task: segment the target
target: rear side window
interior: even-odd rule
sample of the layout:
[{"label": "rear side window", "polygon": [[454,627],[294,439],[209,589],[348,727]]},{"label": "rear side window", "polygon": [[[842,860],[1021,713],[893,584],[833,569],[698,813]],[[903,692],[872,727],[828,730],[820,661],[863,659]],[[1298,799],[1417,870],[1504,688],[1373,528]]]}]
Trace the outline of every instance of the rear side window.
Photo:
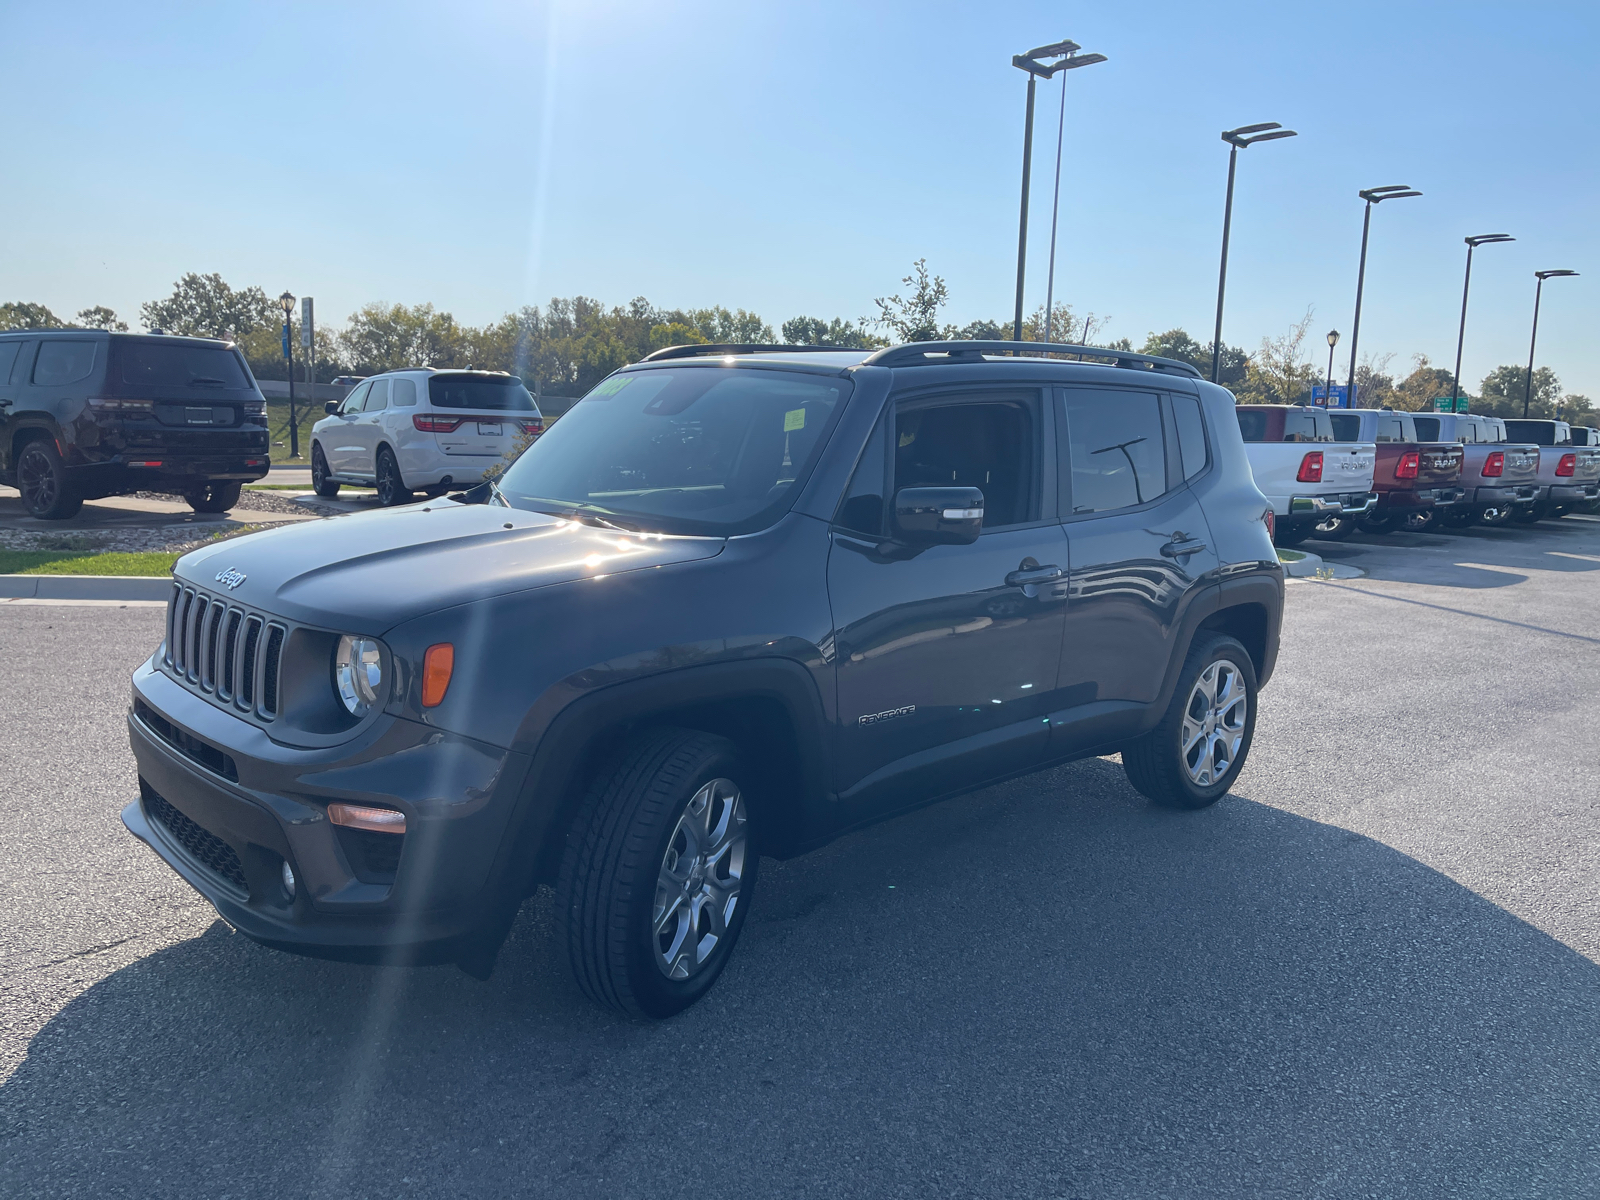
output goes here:
[{"label": "rear side window", "polygon": [[116,355],[119,377],[124,384],[162,388],[201,388],[248,389],[251,385],[243,362],[236,350],[212,346],[133,341],[116,344]]},{"label": "rear side window", "polygon": [[1440,440],[1440,419],[1436,417],[1418,416],[1413,418],[1418,440],[1426,442],[1436,442]]},{"label": "rear side window", "polygon": [[1335,439],[1341,442],[1356,442],[1360,440],[1361,417],[1351,414],[1329,414],[1329,418]]},{"label": "rear side window", "polygon": [[33,368],[32,383],[41,386],[62,386],[82,381],[90,375],[94,368],[97,341],[93,340],[50,339],[42,342]]},{"label": "rear side window", "polygon": [[1175,421],[1182,468],[1185,480],[1192,480],[1203,471],[1207,463],[1206,441],[1198,398],[1175,393],[1170,397]]},{"label": "rear side window", "polygon": [[415,381],[409,378],[396,378],[391,382],[390,405],[397,407],[411,407],[417,404],[417,393]]},{"label": "rear side window", "polygon": [[1152,394],[1072,388],[1062,392],[1070,469],[1070,512],[1074,517],[1142,504],[1166,492],[1164,440],[1158,398]]},{"label": "rear side window", "polygon": [[535,407],[532,397],[519,378],[507,376],[435,375],[428,380],[429,400],[434,408],[500,411],[533,411]]},{"label": "rear side window", "polygon": [[1263,410],[1240,407],[1235,410],[1242,437],[1245,442],[1263,442],[1267,440],[1268,414]]},{"label": "rear side window", "polygon": [[18,341],[0,341],[0,385],[9,383],[15,362],[22,343]]},{"label": "rear side window", "polygon": [[388,406],[390,379],[379,379],[374,381],[363,406],[363,412],[371,412],[383,410]]}]

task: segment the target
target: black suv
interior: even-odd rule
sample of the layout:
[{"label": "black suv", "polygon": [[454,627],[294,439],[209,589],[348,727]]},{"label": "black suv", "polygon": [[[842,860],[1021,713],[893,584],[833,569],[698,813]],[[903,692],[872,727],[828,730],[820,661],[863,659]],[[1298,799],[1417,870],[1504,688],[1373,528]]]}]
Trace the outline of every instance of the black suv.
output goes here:
[{"label": "black suv", "polygon": [[115,334],[91,329],[21,331],[0,334],[0,481],[18,488],[29,513],[48,520],[74,517],[84,500],[140,490],[180,493],[197,512],[224,512],[237,502],[243,483],[262,478],[270,468],[265,401],[241,353],[229,342],[185,337]]},{"label": "black suv", "polygon": [[760,855],[791,857],[895,812],[1075,758],[1119,752],[1132,784],[1157,804],[1194,809],[1218,800],[1241,770],[1278,645],[1284,582],[1229,396],[1182,362],[1090,349],[1113,365],[1012,355],[1012,343],[927,343],[872,352],[741,346],[674,348],[609,376],[491,484],[425,503],[265,532],[191,553],[178,563],[163,646],[135,673],[129,723],[141,791],[122,819],[242,933],[283,950],[367,960],[450,961],[484,977],[521,902],[542,882],[555,886],[560,929],[581,987],[596,1000],[634,1014],[666,1016],[701,996],[722,969],[749,908]]}]

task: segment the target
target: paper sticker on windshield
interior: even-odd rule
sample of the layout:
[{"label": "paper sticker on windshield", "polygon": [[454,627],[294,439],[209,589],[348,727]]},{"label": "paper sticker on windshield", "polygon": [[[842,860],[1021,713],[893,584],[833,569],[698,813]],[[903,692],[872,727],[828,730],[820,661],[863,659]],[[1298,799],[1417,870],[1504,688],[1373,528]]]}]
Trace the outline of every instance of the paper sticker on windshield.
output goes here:
[{"label": "paper sticker on windshield", "polygon": [[604,380],[589,393],[589,397],[601,398],[614,396],[631,383],[632,378],[624,376],[620,376]]},{"label": "paper sticker on windshield", "polygon": [[804,429],[806,412],[804,408],[785,412],[783,429],[786,433]]}]

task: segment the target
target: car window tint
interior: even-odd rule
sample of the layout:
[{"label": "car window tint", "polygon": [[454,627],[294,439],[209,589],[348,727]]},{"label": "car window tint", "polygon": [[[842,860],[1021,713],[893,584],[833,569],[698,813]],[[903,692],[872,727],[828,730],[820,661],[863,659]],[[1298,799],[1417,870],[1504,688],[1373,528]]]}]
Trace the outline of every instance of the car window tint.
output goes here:
[{"label": "car window tint", "polygon": [[1265,410],[1239,407],[1235,412],[1243,440],[1247,442],[1263,442],[1267,440],[1268,414]]},{"label": "car window tint", "polygon": [[887,420],[880,420],[865,448],[850,485],[840,506],[835,523],[845,529],[871,536],[884,536]]},{"label": "car window tint", "polygon": [[433,375],[428,382],[430,404],[435,408],[501,411],[532,411],[536,408],[533,399],[520,378],[507,376],[451,375]]},{"label": "car window tint", "polygon": [[1157,396],[1149,394],[1072,388],[1062,391],[1070,472],[1070,512],[1077,516],[1136,505],[1159,497],[1165,490],[1165,451]]},{"label": "car window tint", "polygon": [[1036,510],[1034,470],[1035,448],[1032,406],[1023,399],[986,399],[977,401],[897,410],[894,489],[930,486],[964,486],[980,488],[985,498],[984,527],[1012,525],[1032,519]]},{"label": "car window tint", "polygon": [[166,388],[217,388],[243,390],[251,386],[244,362],[236,349],[180,342],[156,342],[118,339],[115,345],[115,358],[123,382],[132,385]]},{"label": "car window tint", "polygon": [[1310,410],[1286,412],[1285,416],[1284,435],[1282,440],[1286,442],[1304,442],[1332,440],[1331,427],[1327,425],[1327,415]]},{"label": "car window tint", "polygon": [[1380,442],[1400,442],[1406,440],[1403,427],[1400,420],[1397,416],[1380,416],[1377,421],[1377,427],[1375,441]]},{"label": "car window tint", "polygon": [[32,383],[42,386],[61,386],[82,381],[89,376],[94,367],[97,342],[93,340],[51,339],[42,342],[33,370]]},{"label": "car window tint", "polygon": [[12,371],[19,351],[22,344],[20,341],[5,341],[0,343],[0,385],[9,383]]},{"label": "car window tint", "polygon": [[1440,441],[1440,430],[1441,422],[1439,417],[1417,416],[1412,419],[1417,432],[1418,441],[1435,442]]},{"label": "car window tint", "polygon": [[1171,399],[1183,472],[1186,480],[1191,480],[1204,470],[1207,463],[1207,448],[1199,402],[1196,397],[1174,394]]},{"label": "car window tint", "polygon": [[1330,423],[1332,427],[1335,439],[1342,442],[1355,442],[1360,440],[1361,418],[1353,414],[1329,414]]},{"label": "car window tint", "polygon": [[341,411],[345,414],[350,414],[360,412],[371,387],[370,381],[360,384],[344,401]]},{"label": "car window tint", "polygon": [[395,407],[411,407],[417,404],[417,391],[415,381],[409,378],[397,378],[391,381],[390,404]]},{"label": "car window tint", "polygon": [[374,412],[387,408],[388,402],[390,379],[379,379],[374,381],[363,406],[363,412]]}]

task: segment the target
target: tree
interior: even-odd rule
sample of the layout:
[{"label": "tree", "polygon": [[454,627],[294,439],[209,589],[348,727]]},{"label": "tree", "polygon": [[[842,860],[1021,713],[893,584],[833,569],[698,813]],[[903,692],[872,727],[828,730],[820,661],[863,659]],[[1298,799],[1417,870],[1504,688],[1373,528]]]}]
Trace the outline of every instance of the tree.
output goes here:
[{"label": "tree", "polygon": [[1308,308],[1304,317],[1279,336],[1263,338],[1258,354],[1248,362],[1245,382],[1236,394],[1243,403],[1293,404],[1308,395],[1316,376],[1316,367],[1305,359],[1305,340],[1313,318],[1314,309]]},{"label": "tree", "polygon": [[[1180,327],[1161,333],[1149,333],[1140,353],[1170,358],[1189,363],[1201,372],[1206,379],[1210,379],[1212,352],[1212,345],[1200,343]],[[1249,356],[1242,348],[1229,346],[1224,342],[1219,365],[1219,385],[1231,389],[1238,389],[1246,381]]]},{"label": "tree", "polygon": [[709,340],[695,328],[682,322],[675,321],[652,326],[650,333],[650,351],[654,351],[673,346],[700,344],[707,344]]},{"label": "tree", "polygon": [[869,332],[862,322],[849,322],[837,317],[828,322],[813,317],[797,316],[783,323],[781,329],[783,344],[829,346],[857,349],[867,349],[887,345],[886,340]]},{"label": "tree", "polygon": [[52,328],[62,327],[66,324],[44,305],[26,302],[9,302],[0,305],[0,330]]},{"label": "tree", "polygon": [[1010,340],[1013,330],[1009,323],[981,320],[973,321],[958,329],[951,327],[946,329],[946,336],[953,340],[968,340],[973,341],[992,340]]},{"label": "tree", "polygon": [[187,273],[175,284],[172,296],[162,301],[147,302],[141,306],[141,322],[148,329],[179,335],[220,338],[237,338],[265,327],[281,326],[282,314],[277,304],[260,287],[252,286],[235,292],[217,273],[205,275]]},{"label": "tree", "polygon": [[1562,397],[1559,409],[1560,419],[1576,423],[1592,423],[1595,416],[1595,404],[1589,398],[1580,394],[1567,394]]},{"label": "tree", "polygon": [[706,342],[722,344],[769,344],[775,341],[773,330],[757,315],[742,309],[730,310],[720,305],[671,315],[698,330]]},{"label": "tree", "polygon": [[[1529,384],[1527,367],[1518,365],[1501,365],[1484,378],[1480,386],[1480,395],[1472,410],[1488,415],[1520,418],[1523,414],[1523,405]],[[1528,413],[1530,418],[1549,419],[1554,417],[1556,405],[1562,396],[1560,381],[1549,367],[1539,367],[1533,373],[1531,395]]]},{"label": "tree", "polygon": [[1355,404],[1365,408],[1377,408],[1387,406],[1396,407],[1397,392],[1394,379],[1389,372],[1389,364],[1394,356],[1392,352],[1383,354],[1375,360],[1370,356],[1359,365],[1355,374],[1356,393]]},{"label": "tree", "polygon": [[[1441,368],[1433,367],[1428,355],[1418,354],[1413,356],[1414,369],[1395,389],[1391,402],[1394,408],[1412,411],[1423,411],[1433,408],[1433,399],[1450,395],[1453,381],[1451,373]],[[1357,402],[1366,405],[1358,387]]]},{"label": "tree", "polygon": [[909,299],[896,295],[874,299],[880,315],[872,322],[880,328],[887,328],[899,343],[941,340],[957,336],[954,327],[939,325],[939,313],[948,301],[948,289],[942,277],[929,276],[924,258],[914,263],[913,274],[903,277],[902,284],[913,289]]},{"label": "tree", "polygon": [[[257,379],[283,381],[287,379],[287,363],[282,353],[281,325],[254,330],[235,339]],[[338,334],[322,325],[315,328],[315,382],[328,383],[346,371]],[[303,382],[305,368],[299,321],[295,319],[291,325],[291,339],[295,357],[295,376],[297,384]]]},{"label": "tree", "polygon": [[340,341],[346,360],[355,373],[365,375],[410,367],[470,367],[470,332],[457,325],[451,314],[436,312],[431,304],[414,305],[371,303],[351,315]]},{"label": "tree", "polygon": [[116,313],[107,307],[97,305],[79,311],[76,317],[77,324],[87,328],[103,329],[112,332],[126,332],[129,326],[119,319]]}]

